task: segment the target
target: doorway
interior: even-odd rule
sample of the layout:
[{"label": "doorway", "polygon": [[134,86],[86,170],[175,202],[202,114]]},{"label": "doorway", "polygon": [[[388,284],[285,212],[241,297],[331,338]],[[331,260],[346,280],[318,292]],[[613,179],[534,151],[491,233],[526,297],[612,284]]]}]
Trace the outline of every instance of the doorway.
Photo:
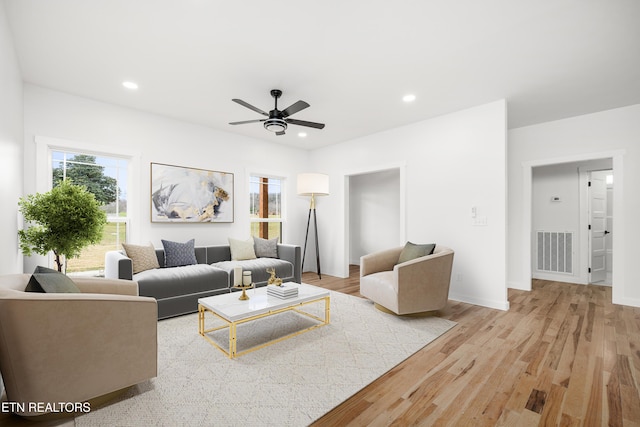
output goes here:
[{"label": "doorway", "polygon": [[390,167],[392,168],[350,174],[346,175],[347,249],[347,264],[358,265],[361,256],[381,250],[401,245],[405,237],[404,228],[404,179],[402,167]]},{"label": "doorway", "polygon": [[613,227],[613,170],[598,170],[589,172],[588,197],[588,216],[589,224],[588,228],[589,238],[589,283],[594,284],[611,286],[613,273],[613,237],[612,233]]},{"label": "doorway", "polygon": [[[623,249],[625,242],[625,228],[623,191],[624,185],[624,150],[613,150],[605,152],[576,154],[563,157],[534,160],[522,163],[522,204],[520,212],[520,226],[522,249],[520,260],[521,272],[513,283],[513,288],[524,290],[531,290],[531,280],[534,276],[532,266],[532,256],[535,249],[532,230],[532,173],[535,167],[556,164],[577,162],[607,158],[612,159],[613,178],[614,182],[612,206],[616,216],[615,233],[619,238],[612,239],[612,253],[615,253],[615,266],[612,270],[611,286],[612,301],[616,304],[628,304],[627,299],[624,295],[625,283],[624,271],[625,271],[626,256]],[[585,226],[585,235],[587,230]]]},{"label": "doorway", "polygon": [[613,220],[612,185],[613,169],[613,158],[598,159],[550,164],[533,167],[532,172],[531,262],[532,278],[571,283],[585,284],[611,285],[613,274],[611,267],[613,255],[611,233],[609,227]]}]

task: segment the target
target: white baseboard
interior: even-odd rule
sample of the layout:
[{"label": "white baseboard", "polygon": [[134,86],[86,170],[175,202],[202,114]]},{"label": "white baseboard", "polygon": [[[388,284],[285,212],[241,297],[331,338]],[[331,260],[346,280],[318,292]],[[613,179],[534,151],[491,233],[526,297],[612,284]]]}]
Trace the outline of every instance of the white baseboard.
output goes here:
[{"label": "white baseboard", "polygon": [[620,298],[619,299],[614,297],[612,302],[615,304],[630,306],[635,307],[640,307],[640,299],[624,297]]},{"label": "white baseboard", "polygon": [[509,281],[507,284],[508,288],[511,289],[526,291],[531,291],[531,282],[525,283],[514,281]]},{"label": "white baseboard", "polygon": [[499,310],[508,311],[509,309],[509,301],[502,301],[488,300],[480,298],[472,297],[449,293],[449,299],[457,301],[485,307]]},{"label": "white baseboard", "polygon": [[[346,276],[341,272],[333,271],[326,270],[322,269],[321,272],[322,276],[326,276],[324,275],[331,276],[341,278],[348,278],[348,272]],[[313,270],[306,269],[301,272],[305,273],[312,273],[317,274],[317,269],[316,271],[315,266]]]},{"label": "white baseboard", "polygon": [[532,278],[535,279],[554,281],[568,283],[581,284],[585,285],[589,283],[584,280],[585,279],[578,276],[570,275],[555,274],[551,273],[537,272],[538,271],[532,273]]}]

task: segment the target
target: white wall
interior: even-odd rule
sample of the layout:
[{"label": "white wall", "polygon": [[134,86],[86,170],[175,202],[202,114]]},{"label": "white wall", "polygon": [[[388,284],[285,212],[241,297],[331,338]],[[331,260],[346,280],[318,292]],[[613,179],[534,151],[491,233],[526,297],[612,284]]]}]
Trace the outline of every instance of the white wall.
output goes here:
[{"label": "white wall", "polygon": [[[318,209],[323,213],[318,217],[322,234],[321,258],[326,274],[345,277],[348,269],[348,243],[349,221],[345,214],[345,189],[348,175],[392,168],[406,163],[406,194],[400,196],[406,199],[406,220],[407,239],[416,243],[437,243],[454,248],[455,254],[450,298],[475,304],[502,309],[508,309],[506,286],[506,102],[503,100],[312,151],[311,157],[316,170],[330,175],[331,195],[318,200]],[[471,211],[475,205],[478,216],[486,218],[487,226],[472,226]]]},{"label": "white wall", "polygon": [[531,272],[527,268],[530,263],[530,255],[526,253],[527,241],[530,237],[530,214],[526,208],[530,204],[523,195],[530,194],[527,189],[527,171],[534,165],[565,163],[581,160],[612,157],[614,173],[614,220],[616,232],[614,243],[615,264],[613,268],[613,303],[640,306],[640,271],[635,266],[635,260],[639,259],[640,251],[637,242],[640,231],[640,223],[635,220],[640,207],[640,104],[622,108],[511,130],[508,134],[508,176],[509,182],[508,197],[509,227],[508,235],[509,241],[508,276],[510,288],[530,289]]},{"label": "white wall", "polygon": [[22,223],[18,213],[18,200],[23,194],[23,175],[22,171],[23,159],[23,112],[22,79],[5,11],[4,3],[0,3],[0,156],[2,163],[0,170],[0,200],[2,200],[2,214],[3,220],[0,229],[0,274],[9,274],[22,272],[22,255],[18,247],[17,230]]},{"label": "white wall", "polygon": [[[248,238],[248,196],[247,174],[254,172],[287,177],[284,194],[288,203],[284,233],[288,242],[303,245],[308,199],[295,195],[296,173],[313,171],[330,173],[332,195],[317,199],[323,268],[324,273],[345,277],[348,267],[348,215],[344,198],[347,176],[400,167],[405,171],[406,194],[399,194],[407,206],[399,223],[406,226],[406,239],[416,242],[436,242],[456,249],[451,297],[462,301],[504,309],[509,308],[506,297],[505,238],[506,217],[505,146],[506,103],[500,101],[310,152],[215,130],[148,113],[99,102],[27,84],[24,88],[25,122],[24,145],[25,171],[25,193],[46,190],[46,167],[38,167],[36,139],[80,144],[90,151],[116,150],[133,154],[137,160],[135,189],[129,189],[131,215],[134,219],[129,234],[131,242],[161,244],[160,239],[184,241],[195,236],[197,245],[225,243],[228,237]],[[235,203],[236,221],[232,224],[159,224],[150,222],[149,162],[155,162],[231,172],[235,174]],[[472,227],[470,215],[472,205],[477,207],[478,215],[487,218],[488,226]],[[313,272],[315,258],[310,250],[305,270]],[[41,259],[25,264],[25,272]]]},{"label": "white wall", "polygon": [[[534,168],[532,180],[532,201],[533,209],[532,216],[533,230],[556,231],[568,231],[577,232],[580,214],[579,210],[580,204],[578,168],[572,164],[561,164]],[[552,201],[551,197],[558,197],[561,201]]]},{"label": "white wall", "polygon": [[392,169],[378,172],[356,175],[349,177],[350,255],[350,264],[359,265],[360,257],[367,254],[403,244],[400,240],[400,169]]},{"label": "white wall", "polygon": [[[45,169],[37,165],[36,138],[80,144],[88,150],[109,150],[130,153],[137,157],[134,188],[130,188],[128,205],[133,222],[129,234],[131,242],[145,244],[150,241],[157,247],[161,247],[161,239],[184,241],[195,237],[196,245],[225,244],[228,237],[249,238],[249,220],[248,175],[253,172],[285,177],[284,199],[287,204],[286,219],[283,233],[287,243],[303,244],[308,200],[296,195],[296,174],[305,170],[310,158],[308,151],[266,141],[257,140],[136,110],[70,95],[27,84],[24,88],[25,120],[24,146],[25,154],[25,193],[47,190]],[[234,173],[235,203],[235,223],[177,224],[150,223],[150,166],[151,162],[221,171]]]}]

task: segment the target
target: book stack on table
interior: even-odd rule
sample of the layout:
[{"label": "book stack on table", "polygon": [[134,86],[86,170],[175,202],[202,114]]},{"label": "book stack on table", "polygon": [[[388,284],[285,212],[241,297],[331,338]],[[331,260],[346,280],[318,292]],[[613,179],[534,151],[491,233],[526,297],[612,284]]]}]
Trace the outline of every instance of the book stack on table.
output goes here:
[{"label": "book stack on table", "polygon": [[267,286],[267,295],[272,296],[282,299],[292,298],[298,296],[298,288],[295,284],[289,283],[284,283],[282,286],[270,285]]}]

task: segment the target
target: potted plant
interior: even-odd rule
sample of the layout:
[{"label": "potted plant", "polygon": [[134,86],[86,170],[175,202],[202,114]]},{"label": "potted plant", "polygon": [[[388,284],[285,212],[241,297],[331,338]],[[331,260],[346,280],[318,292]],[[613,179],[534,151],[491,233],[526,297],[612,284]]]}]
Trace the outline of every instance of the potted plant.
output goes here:
[{"label": "potted plant", "polygon": [[63,272],[63,262],[60,257],[73,258],[79,256],[82,249],[91,244],[95,244],[101,242],[103,229],[106,222],[106,213],[100,209],[100,204],[92,193],[88,192],[84,186],[77,186],[67,180],[63,180],[49,192],[32,194],[20,199],[18,205],[24,219],[30,223],[30,227],[18,231],[20,248],[23,254],[28,256],[35,252],[41,255],[46,255],[53,250],[58,271]]}]

